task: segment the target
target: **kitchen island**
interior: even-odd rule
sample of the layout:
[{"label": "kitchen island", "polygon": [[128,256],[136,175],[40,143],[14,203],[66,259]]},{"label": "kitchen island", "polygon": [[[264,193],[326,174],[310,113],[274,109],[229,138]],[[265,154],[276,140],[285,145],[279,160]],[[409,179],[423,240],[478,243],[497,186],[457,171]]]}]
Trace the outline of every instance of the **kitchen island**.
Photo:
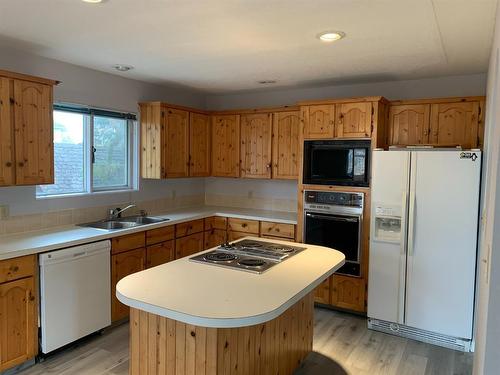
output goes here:
[{"label": "kitchen island", "polygon": [[125,277],[117,285],[117,298],[123,303],[131,307],[130,324],[131,341],[130,356],[130,374],[137,374],[291,374],[312,349],[313,327],[313,291],[318,285],[345,263],[344,255],[338,251],[323,247],[289,242],[248,237],[247,239],[278,243],[289,246],[302,246],[306,249],[261,274],[193,262],[187,257]]}]

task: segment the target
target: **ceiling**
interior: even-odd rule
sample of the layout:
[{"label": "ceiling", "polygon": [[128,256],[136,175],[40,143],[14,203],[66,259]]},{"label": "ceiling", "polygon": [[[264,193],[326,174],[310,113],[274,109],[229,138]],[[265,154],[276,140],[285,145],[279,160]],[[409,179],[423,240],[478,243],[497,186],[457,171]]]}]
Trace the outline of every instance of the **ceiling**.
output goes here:
[{"label": "ceiling", "polygon": [[[95,5],[76,0],[1,0],[0,5],[0,42],[43,56],[140,80],[158,83],[176,83],[208,92],[218,93],[261,88],[259,80],[277,80],[273,86],[301,86],[340,82],[345,83],[406,79],[486,72],[493,32],[496,0],[111,0]],[[319,32],[332,29],[344,31],[348,37],[333,44],[322,43],[315,37]],[[119,73],[112,68],[113,64],[128,64],[136,68],[126,73]]]}]

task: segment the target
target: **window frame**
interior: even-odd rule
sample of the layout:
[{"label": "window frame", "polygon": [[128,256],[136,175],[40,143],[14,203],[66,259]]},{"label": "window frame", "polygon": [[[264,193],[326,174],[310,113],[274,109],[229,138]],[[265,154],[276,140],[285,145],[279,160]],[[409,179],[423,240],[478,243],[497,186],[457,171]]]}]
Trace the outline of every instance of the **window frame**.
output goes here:
[{"label": "window frame", "polygon": [[[114,193],[125,193],[139,190],[139,140],[138,138],[139,134],[137,116],[135,113],[130,113],[79,105],[64,103],[54,103],[53,111],[80,113],[84,115],[83,138],[84,158],[83,162],[84,182],[84,190],[81,192],[49,194],[40,194],[36,191],[35,195],[37,200],[96,195]],[[110,186],[99,188],[94,187],[94,178],[93,173],[94,167],[94,163],[92,162],[94,142],[94,118],[97,117],[105,117],[118,118],[126,120],[127,150],[127,185]]]}]

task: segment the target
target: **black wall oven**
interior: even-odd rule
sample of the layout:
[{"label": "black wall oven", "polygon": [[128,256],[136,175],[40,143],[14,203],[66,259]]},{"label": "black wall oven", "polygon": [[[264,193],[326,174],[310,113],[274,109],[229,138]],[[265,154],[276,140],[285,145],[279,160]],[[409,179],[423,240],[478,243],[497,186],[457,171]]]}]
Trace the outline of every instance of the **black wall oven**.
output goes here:
[{"label": "black wall oven", "polygon": [[304,243],[318,245],[328,247],[342,252],[346,258],[346,262],[336,273],[356,276],[360,276],[361,244],[361,235],[363,216],[364,194],[355,192],[351,193],[341,192],[325,192],[306,190],[304,194]]},{"label": "black wall oven", "polygon": [[369,140],[312,140],[314,141],[304,141],[303,184],[355,186],[360,186],[365,187],[369,186],[370,156],[370,146],[371,144]]}]

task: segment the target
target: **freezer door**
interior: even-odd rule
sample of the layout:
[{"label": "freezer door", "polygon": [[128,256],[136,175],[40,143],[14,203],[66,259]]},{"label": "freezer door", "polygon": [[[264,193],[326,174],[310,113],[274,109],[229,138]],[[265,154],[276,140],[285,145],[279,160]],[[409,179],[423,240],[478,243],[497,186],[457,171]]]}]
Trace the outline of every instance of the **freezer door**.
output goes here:
[{"label": "freezer door", "polygon": [[368,296],[368,317],[394,322],[403,323],[404,313],[404,302],[406,255],[406,229],[408,176],[410,153],[406,151],[374,151],[372,156],[371,223]]},{"label": "freezer door", "polygon": [[472,338],[472,331],[478,219],[479,190],[481,157],[479,151],[474,158],[468,153],[457,151],[419,151],[412,153],[411,162],[410,201],[408,247],[406,311],[406,325],[447,335],[468,339]]}]

